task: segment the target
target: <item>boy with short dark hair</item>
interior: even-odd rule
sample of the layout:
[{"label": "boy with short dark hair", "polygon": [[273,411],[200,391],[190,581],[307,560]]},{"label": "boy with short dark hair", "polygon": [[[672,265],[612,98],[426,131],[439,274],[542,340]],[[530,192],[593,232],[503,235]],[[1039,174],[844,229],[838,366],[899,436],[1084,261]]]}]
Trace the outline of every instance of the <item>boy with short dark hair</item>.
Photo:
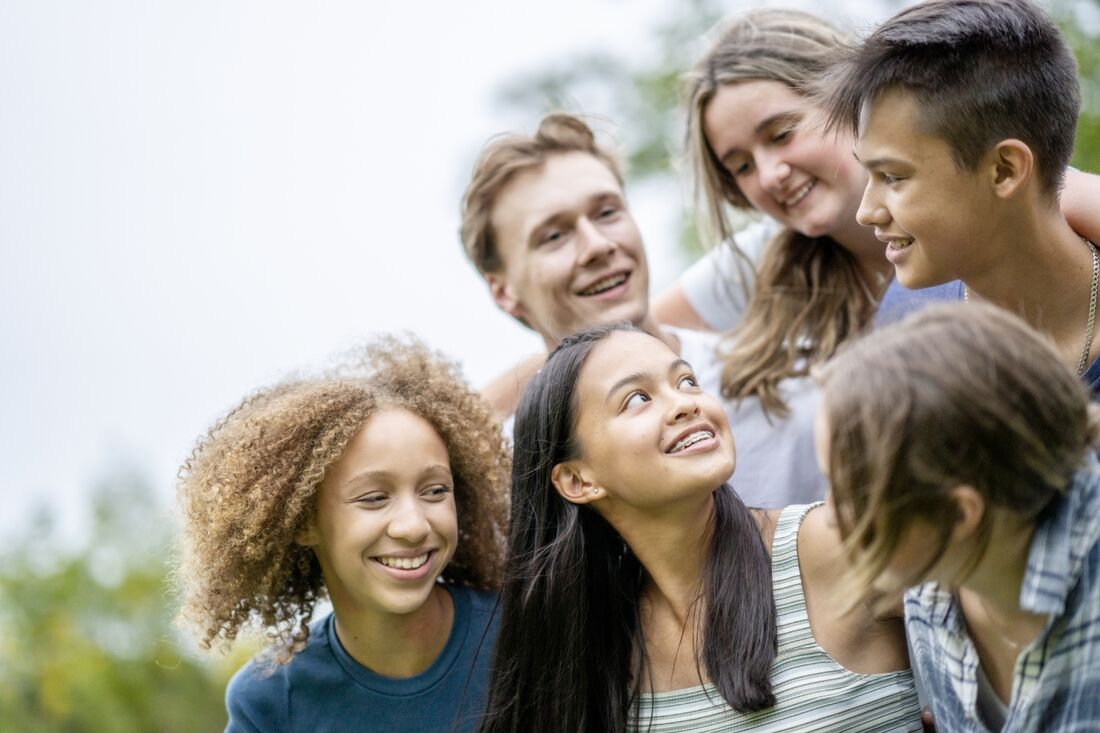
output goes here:
[{"label": "boy with short dark hair", "polygon": [[1073,149],[1080,99],[1075,60],[1055,24],[1029,0],[931,0],[897,13],[835,67],[827,83],[824,100],[833,126],[848,126],[857,132],[856,155],[871,175],[857,218],[863,225],[874,226],[902,286],[918,289],[958,279],[964,283],[966,297],[979,297],[1015,312],[1054,339],[1059,353],[1095,391],[1100,387],[1100,345],[1094,340],[1100,255],[1093,244],[1074,233],[1058,208],[1059,189]]}]

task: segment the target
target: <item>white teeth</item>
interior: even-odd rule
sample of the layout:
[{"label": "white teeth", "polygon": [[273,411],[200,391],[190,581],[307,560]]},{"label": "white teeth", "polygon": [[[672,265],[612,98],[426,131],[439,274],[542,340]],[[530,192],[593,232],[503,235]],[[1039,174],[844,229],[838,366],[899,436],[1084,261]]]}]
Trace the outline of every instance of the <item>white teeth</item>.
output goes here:
[{"label": "white teeth", "polygon": [[409,570],[416,569],[424,565],[428,561],[429,553],[426,553],[420,556],[411,558],[383,557],[376,558],[380,563],[388,567]]},{"label": "white teeth", "polygon": [[669,452],[671,454],[677,453],[701,441],[714,437],[713,433],[706,430],[697,431],[687,436],[674,445]]},{"label": "white teeth", "polygon": [[902,240],[890,240],[889,246],[896,250],[904,249],[909,246],[913,243],[913,239],[906,239]]},{"label": "white teeth", "polygon": [[627,273],[620,273],[620,274],[608,276],[598,281],[579,293],[583,296],[594,295],[614,287],[626,281],[627,277]]},{"label": "white teeth", "polygon": [[816,184],[816,181],[811,180],[798,189],[795,194],[785,201],[785,206],[794,206],[803,199]]}]

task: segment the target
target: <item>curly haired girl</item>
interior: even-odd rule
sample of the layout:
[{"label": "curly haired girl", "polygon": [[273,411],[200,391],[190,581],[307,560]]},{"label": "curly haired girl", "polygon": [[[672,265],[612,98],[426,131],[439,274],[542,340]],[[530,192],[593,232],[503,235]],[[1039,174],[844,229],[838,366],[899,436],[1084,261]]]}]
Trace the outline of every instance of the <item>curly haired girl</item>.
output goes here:
[{"label": "curly haired girl", "polygon": [[[262,627],[270,647],[236,674],[226,691],[231,731],[471,729],[483,704],[489,651],[495,638],[494,593],[500,582],[510,463],[506,444],[489,407],[460,379],[457,368],[419,344],[386,339],[368,347],[362,365],[320,378],[288,381],[253,394],[212,427],[180,471],[179,496],[185,521],[183,562],[179,575],[186,595],[181,617],[197,628],[202,647],[227,646],[247,624]],[[328,597],[333,613],[309,624],[317,603]]]}]

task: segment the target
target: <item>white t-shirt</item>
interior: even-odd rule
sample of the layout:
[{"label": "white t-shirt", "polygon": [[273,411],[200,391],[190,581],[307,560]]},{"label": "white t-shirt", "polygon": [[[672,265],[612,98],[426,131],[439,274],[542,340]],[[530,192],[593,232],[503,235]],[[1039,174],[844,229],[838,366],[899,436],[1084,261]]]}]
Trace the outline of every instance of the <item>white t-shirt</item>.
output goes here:
[{"label": "white t-shirt", "polygon": [[[685,271],[678,280],[688,302],[699,316],[715,331],[727,331],[737,324],[747,305],[747,295],[754,284],[754,274],[748,263],[734,252],[732,243],[726,241],[714,247]],[[781,229],[780,224],[770,218],[750,225],[735,236],[736,245],[748,258],[753,266],[758,262],[765,246]]]},{"label": "white t-shirt", "polygon": [[809,377],[785,379],[780,385],[780,393],[791,410],[786,419],[767,415],[756,396],[736,402],[721,397],[721,362],[718,355],[719,335],[679,328],[667,328],[680,339],[680,356],[692,365],[701,388],[720,400],[727,414],[737,453],[736,468],[729,482],[748,506],[777,508],[823,500],[827,483],[817,467],[813,441],[813,431],[819,395],[816,385]]}]

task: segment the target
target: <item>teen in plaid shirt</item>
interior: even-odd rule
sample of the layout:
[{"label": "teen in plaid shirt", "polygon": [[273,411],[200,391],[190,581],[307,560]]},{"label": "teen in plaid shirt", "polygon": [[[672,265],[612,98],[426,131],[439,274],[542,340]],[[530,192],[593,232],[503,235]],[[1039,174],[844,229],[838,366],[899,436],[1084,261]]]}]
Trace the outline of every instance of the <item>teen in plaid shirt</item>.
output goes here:
[{"label": "teen in plaid shirt", "polygon": [[934,306],[857,343],[822,369],[823,401],[818,438],[819,457],[832,485],[831,502],[854,564],[851,580],[862,598],[910,587],[905,597],[906,624],[914,654],[913,667],[926,686],[938,731],[1100,731],[1100,470],[1094,450],[1098,421],[1085,389],[1048,342],[1007,312],[985,304]]}]

